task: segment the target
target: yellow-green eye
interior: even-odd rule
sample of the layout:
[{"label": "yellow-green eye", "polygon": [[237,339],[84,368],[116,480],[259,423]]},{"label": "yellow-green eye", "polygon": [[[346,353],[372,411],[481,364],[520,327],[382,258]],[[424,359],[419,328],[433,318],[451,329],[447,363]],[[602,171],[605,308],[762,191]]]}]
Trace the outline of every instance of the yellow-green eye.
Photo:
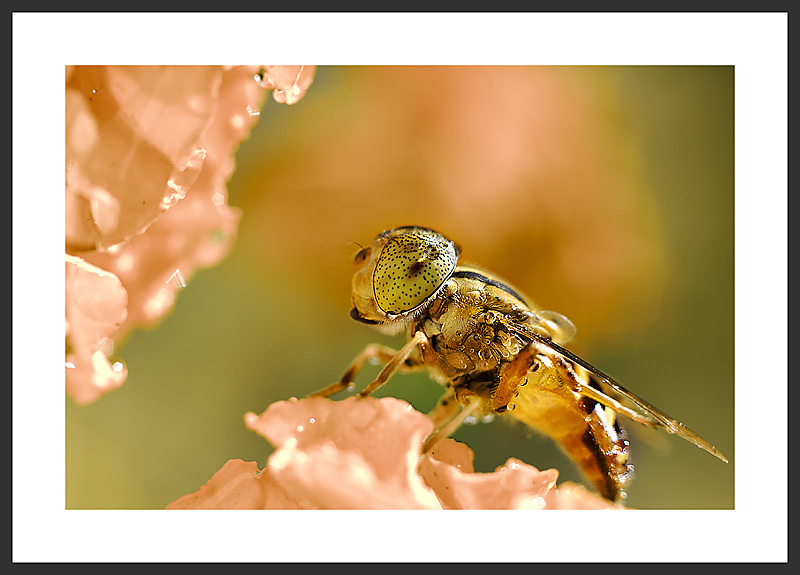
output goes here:
[{"label": "yellow-green eye", "polygon": [[439,289],[452,274],[456,264],[457,256],[454,244],[439,234],[428,230],[419,229],[394,237],[385,245],[376,266],[373,277],[373,284],[376,303],[383,311],[393,314],[400,314],[411,310],[422,304]]}]

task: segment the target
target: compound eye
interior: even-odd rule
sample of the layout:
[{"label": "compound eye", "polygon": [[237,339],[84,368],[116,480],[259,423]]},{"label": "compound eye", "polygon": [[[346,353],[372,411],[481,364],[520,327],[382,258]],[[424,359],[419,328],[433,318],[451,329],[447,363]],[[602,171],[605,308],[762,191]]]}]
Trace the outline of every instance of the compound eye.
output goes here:
[{"label": "compound eye", "polygon": [[452,274],[456,264],[457,256],[454,244],[439,234],[425,229],[406,233],[390,240],[385,246],[376,265],[373,277],[373,285],[376,303],[385,313],[398,314],[409,311],[425,303],[444,283]]}]

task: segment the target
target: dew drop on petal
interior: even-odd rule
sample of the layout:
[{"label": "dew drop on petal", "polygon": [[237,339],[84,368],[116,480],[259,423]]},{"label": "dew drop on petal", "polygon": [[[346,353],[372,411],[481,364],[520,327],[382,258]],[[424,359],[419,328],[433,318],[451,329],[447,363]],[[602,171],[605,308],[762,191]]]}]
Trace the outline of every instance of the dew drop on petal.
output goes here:
[{"label": "dew drop on petal", "polygon": [[545,499],[539,496],[531,498],[529,505],[530,510],[540,510],[544,509],[546,503]]},{"label": "dew drop on petal", "polygon": [[192,154],[183,167],[177,168],[170,178],[167,182],[167,188],[161,202],[162,209],[167,209],[185,197],[188,190],[196,181],[202,169],[206,156],[206,149],[198,148]]},{"label": "dew drop on petal", "polygon": [[217,206],[222,206],[225,202],[225,195],[220,192],[216,192],[212,195],[211,199],[213,204]]},{"label": "dew drop on petal", "polygon": [[180,269],[176,269],[169,277],[165,283],[170,284],[176,289],[181,289],[186,287],[186,283],[180,271]]}]

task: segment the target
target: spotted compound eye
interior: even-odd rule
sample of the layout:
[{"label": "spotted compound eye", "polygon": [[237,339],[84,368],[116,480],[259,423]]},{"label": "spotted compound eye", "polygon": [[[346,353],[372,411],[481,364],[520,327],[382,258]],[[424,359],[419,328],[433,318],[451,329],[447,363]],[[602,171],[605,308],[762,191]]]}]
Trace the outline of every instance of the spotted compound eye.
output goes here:
[{"label": "spotted compound eye", "polygon": [[437,233],[423,230],[405,233],[394,238],[385,245],[376,266],[373,277],[373,285],[376,303],[386,313],[399,314],[413,309],[424,303],[452,274],[456,264],[457,254],[454,245],[448,240]]}]

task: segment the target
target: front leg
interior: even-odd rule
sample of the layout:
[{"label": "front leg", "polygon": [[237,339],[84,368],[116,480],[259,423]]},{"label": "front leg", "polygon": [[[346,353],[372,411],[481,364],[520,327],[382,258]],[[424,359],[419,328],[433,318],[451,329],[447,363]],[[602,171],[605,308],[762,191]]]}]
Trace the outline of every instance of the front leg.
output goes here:
[{"label": "front leg", "polygon": [[[360,397],[365,397],[373,393],[387,382],[396,371],[405,371],[421,368],[424,364],[422,360],[418,358],[412,358],[411,354],[416,350],[418,346],[424,349],[428,347],[430,343],[428,337],[421,331],[417,331],[414,335],[388,362],[375,379],[363,390],[357,394]],[[409,358],[413,362],[410,364],[406,363]]]},{"label": "front leg", "polygon": [[[375,359],[386,365],[379,375],[377,381],[384,377],[383,383],[371,389],[370,393],[385,382],[394,371],[413,371],[422,368],[423,364],[421,359],[410,355],[413,350],[413,344],[404,357],[400,357],[412,342],[410,342],[399,351],[380,344],[371,344],[366,346],[351,363],[339,381],[313,393],[309,396],[327,397],[351,387],[355,378],[367,360]],[[393,368],[391,373],[383,374],[391,364]],[[399,361],[394,363],[395,358],[400,358]],[[358,395],[367,395],[366,391]],[[376,383],[372,381],[371,386]]]}]

